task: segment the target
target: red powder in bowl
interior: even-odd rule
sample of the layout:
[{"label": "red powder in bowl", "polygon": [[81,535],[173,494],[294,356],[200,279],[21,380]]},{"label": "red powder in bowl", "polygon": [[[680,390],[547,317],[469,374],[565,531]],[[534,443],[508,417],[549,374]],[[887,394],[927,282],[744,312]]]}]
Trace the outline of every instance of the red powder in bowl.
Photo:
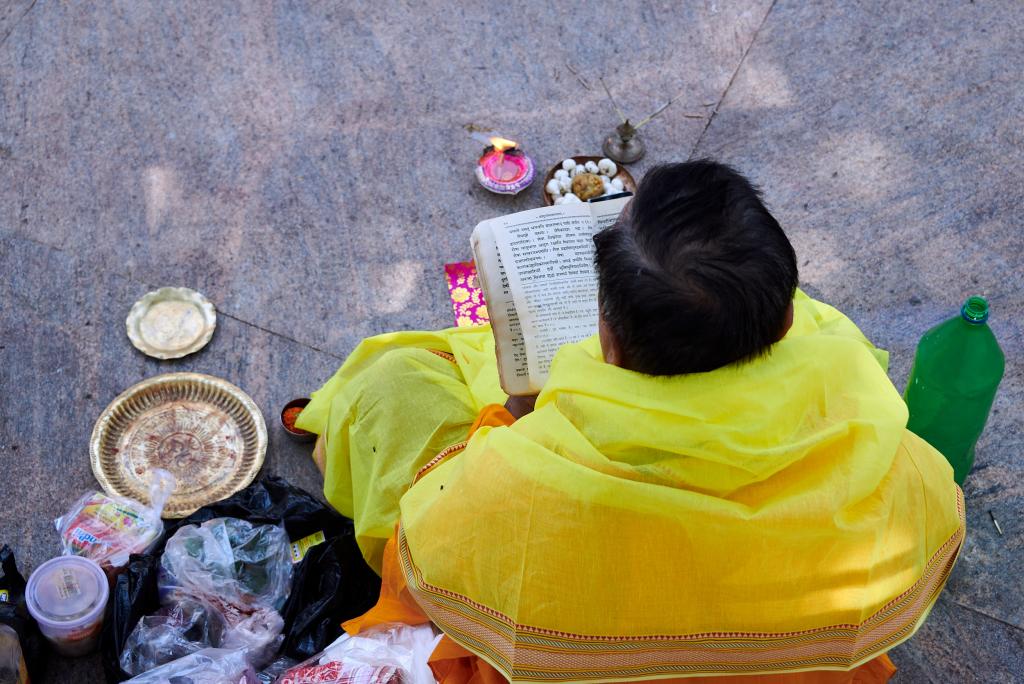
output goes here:
[{"label": "red powder in bowl", "polygon": [[290,407],[292,408],[285,409],[282,414],[282,419],[285,426],[289,431],[300,433],[306,433],[306,431],[295,427],[295,423],[304,408],[300,407]]}]

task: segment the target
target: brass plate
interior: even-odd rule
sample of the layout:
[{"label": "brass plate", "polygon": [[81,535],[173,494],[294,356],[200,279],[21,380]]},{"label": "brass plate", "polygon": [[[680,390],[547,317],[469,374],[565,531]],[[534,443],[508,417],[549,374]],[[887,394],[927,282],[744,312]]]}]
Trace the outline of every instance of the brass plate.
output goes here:
[{"label": "brass plate", "polygon": [[197,373],[169,373],[147,379],[127,389],[104,410],[95,424],[90,443],[90,458],[95,477],[108,494],[125,496],[148,503],[148,472],[154,468],[165,468],[175,476],[178,484],[163,513],[164,518],[181,518],[203,506],[231,495],[251,483],[262,466],[267,448],[267,431],[263,416],[254,401],[239,388],[219,378]]},{"label": "brass plate", "polygon": [[126,329],[130,340],[135,347],[149,356],[160,359],[179,358],[202,349],[211,340],[216,324],[216,314],[212,303],[200,293],[184,287],[165,287],[148,293],[133,305],[126,320]]}]

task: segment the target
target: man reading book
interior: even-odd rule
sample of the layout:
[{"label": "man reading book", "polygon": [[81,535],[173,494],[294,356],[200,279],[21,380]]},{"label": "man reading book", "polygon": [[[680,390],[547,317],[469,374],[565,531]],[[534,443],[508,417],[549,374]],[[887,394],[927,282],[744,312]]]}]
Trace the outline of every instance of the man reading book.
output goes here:
[{"label": "man reading book", "polygon": [[[653,168],[617,221],[594,236],[596,335],[561,346],[548,362],[536,349],[520,387],[544,377],[540,394],[508,396],[500,387],[495,352],[516,335],[482,328],[384,335],[363,341],[302,414],[298,425],[320,435],[315,455],[325,474],[325,495],[341,512],[354,518],[361,549],[384,579],[379,604],[345,626],[352,633],[388,622],[433,623],[446,634],[430,661],[442,681],[625,681],[687,677],[712,681],[886,681],[895,668],[884,654],[919,628],[949,576],[964,537],[962,495],[943,456],[906,429],[907,409],[885,374],[886,359],[844,315],[798,291],[794,249],[749,182],[729,167],[707,160]],[[515,254],[538,253],[523,225],[557,220],[547,213],[503,223],[495,240],[513,318],[538,313],[516,288],[531,272]],[[492,273],[488,302],[502,281]],[[585,279],[572,275],[578,293],[587,291]]]}]

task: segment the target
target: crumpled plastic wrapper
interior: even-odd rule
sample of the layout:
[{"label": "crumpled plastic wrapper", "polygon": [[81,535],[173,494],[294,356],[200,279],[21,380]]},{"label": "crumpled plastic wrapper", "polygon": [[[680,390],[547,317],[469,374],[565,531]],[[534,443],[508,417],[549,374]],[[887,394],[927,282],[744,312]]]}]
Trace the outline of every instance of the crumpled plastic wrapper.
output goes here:
[{"label": "crumpled plastic wrapper", "polygon": [[255,673],[248,661],[244,649],[229,649],[207,648],[173,661],[128,680],[126,684],[258,684]]},{"label": "crumpled plastic wrapper", "polygon": [[161,561],[159,588],[162,604],[175,596],[189,595],[215,603],[229,604],[242,609],[258,606],[280,610],[290,592],[292,567],[289,540],[284,528],[274,525],[254,525],[244,520],[232,518],[215,518],[198,526],[192,525],[182,527],[167,542]]}]

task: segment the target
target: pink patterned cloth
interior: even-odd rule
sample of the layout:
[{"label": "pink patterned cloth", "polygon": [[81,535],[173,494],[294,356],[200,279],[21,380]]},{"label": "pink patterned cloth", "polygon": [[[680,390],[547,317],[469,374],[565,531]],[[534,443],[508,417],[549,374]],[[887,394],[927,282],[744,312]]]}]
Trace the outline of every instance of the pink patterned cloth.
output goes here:
[{"label": "pink patterned cloth", "polygon": [[482,325],[489,323],[489,317],[483,292],[480,286],[476,267],[474,261],[445,264],[445,270],[450,296],[452,302],[456,326],[463,327]]}]

